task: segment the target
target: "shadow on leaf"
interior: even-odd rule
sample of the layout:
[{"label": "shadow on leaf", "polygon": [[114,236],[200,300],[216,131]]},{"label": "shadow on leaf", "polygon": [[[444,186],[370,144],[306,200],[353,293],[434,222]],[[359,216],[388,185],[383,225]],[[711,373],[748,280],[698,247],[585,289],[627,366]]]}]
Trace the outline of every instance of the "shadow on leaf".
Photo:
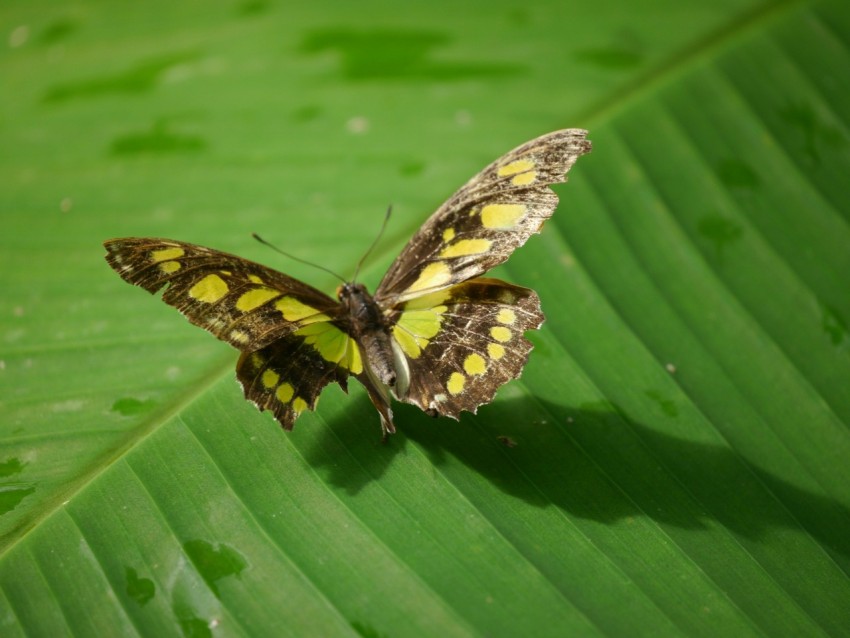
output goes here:
[{"label": "shadow on leaf", "polygon": [[[308,460],[328,469],[327,480],[354,495],[388,470],[396,455],[412,454],[411,441],[418,445],[450,482],[463,482],[467,467],[485,478],[504,493],[538,507],[557,506],[570,515],[608,524],[629,517],[648,517],[661,524],[686,529],[703,529],[716,521],[740,537],[756,542],[773,529],[803,529],[835,553],[850,559],[850,510],[828,497],[810,492],[750,463],[731,448],[673,437],[628,417],[618,406],[604,402],[577,408],[526,400],[504,400],[481,408],[478,415],[464,414],[459,423],[449,419],[432,419],[410,406],[395,404],[397,433],[384,445],[379,443],[377,419],[364,396],[334,418]],[[328,453],[331,442],[346,449],[354,463],[341,462],[339,456]],[[847,562],[832,554],[834,559],[848,567]]]}]

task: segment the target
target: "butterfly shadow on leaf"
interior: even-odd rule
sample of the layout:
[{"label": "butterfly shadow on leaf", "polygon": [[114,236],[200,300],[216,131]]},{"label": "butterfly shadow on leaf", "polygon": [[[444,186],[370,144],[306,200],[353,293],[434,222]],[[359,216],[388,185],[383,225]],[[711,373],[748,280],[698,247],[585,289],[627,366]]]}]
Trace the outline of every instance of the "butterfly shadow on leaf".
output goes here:
[{"label": "butterfly shadow on leaf", "polygon": [[604,402],[575,408],[532,398],[502,399],[481,408],[476,416],[465,412],[459,422],[447,418],[433,419],[413,408],[396,404],[399,433],[382,446],[376,435],[375,414],[364,395],[330,421],[315,451],[343,443],[360,470],[352,473],[347,463],[338,463],[321,453],[311,460],[330,466],[329,481],[353,494],[382,475],[391,464],[423,450],[435,467],[462,490],[470,478],[463,465],[491,483],[498,491],[537,507],[556,506],[572,517],[612,524],[624,519],[647,517],[662,524],[697,531],[719,523],[746,542],[758,542],[775,530],[804,530],[827,548],[837,562],[850,569],[850,510],[834,500],[799,486],[752,463],[731,447],[681,439],[662,432],[662,423],[657,427],[632,420],[616,405]]},{"label": "butterfly shadow on leaf", "polygon": [[719,443],[715,445],[675,438],[657,427],[632,420],[615,404],[602,402],[577,408],[528,398],[501,400],[480,409],[478,415],[465,414],[459,423],[447,420],[448,427],[437,425],[427,419],[410,419],[400,428],[401,434],[422,447],[437,466],[459,461],[490,481],[500,491],[537,507],[557,506],[569,515],[608,524],[630,518],[648,517],[661,524],[691,530],[708,529],[718,522],[737,536],[757,543],[776,530],[804,530],[827,548],[837,562],[850,569],[850,510],[841,503],[749,462],[737,451]]},{"label": "butterfly shadow on leaf", "polygon": [[[305,453],[308,463],[326,472],[325,479],[353,496],[373,482],[379,481],[392,463],[404,463],[407,457],[413,463],[416,456],[424,453],[435,468],[445,470],[452,464],[458,468],[458,460],[495,483],[505,492],[543,506],[547,502],[528,482],[506,480],[503,465],[511,461],[502,454],[502,446],[493,438],[501,418],[498,406],[486,405],[479,408],[478,415],[463,413],[459,421],[449,418],[432,418],[415,407],[395,402],[393,408],[398,432],[382,443],[376,412],[364,392],[355,386],[350,388],[352,396],[335,412],[325,416],[326,422],[313,444]],[[411,442],[418,444],[418,449],[411,446]]]},{"label": "butterfly shadow on leaf", "polygon": [[[304,451],[305,458],[310,465],[318,469],[329,483],[344,490],[351,495],[355,495],[372,482],[380,480],[396,456],[404,456],[408,442],[407,437],[394,435],[383,441],[379,418],[363,387],[356,383],[351,383],[348,388],[351,396],[335,401],[325,398],[319,412],[325,423],[314,425],[318,430],[313,441]],[[337,386],[325,389],[325,394],[343,393]],[[418,413],[421,418],[431,420],[413,407],[410,412]],[[399,406],[396,402],[393,407],[397,415]]]}]

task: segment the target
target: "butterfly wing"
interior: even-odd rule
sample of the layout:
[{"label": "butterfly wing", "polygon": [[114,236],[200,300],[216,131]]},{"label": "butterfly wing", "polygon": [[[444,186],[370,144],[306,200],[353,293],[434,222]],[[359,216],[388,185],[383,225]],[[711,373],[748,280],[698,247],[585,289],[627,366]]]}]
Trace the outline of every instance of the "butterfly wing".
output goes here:
[{"label": "butterfly wing", "polygon": [[536,293],[532,290],[489,278],[476,278],[447,289],[405,302],[394,314],[393,336],[404,354],[407,367],[406,376],[396,388],[396,395],[401,400],[418,406],[430,414],[457,417],[462,410],[475,412],[479,405],[490,402],[500,386],[519,375],[533,346],[524,336],[525,331],[538,328],[544,320]]},{"label": "butterfly wing", "polygon": [[333,380],[344,386],[349,373],[358,374],[363,372],[359,349],[349,333],[348,324],[339,303],[323,293],[291,277],[237,256],[188,243],[156,238],[124,238],[105,241],[108,263],[126,281],[154,293],[165,287],[162,300],[175,307],[193,323],[244,352],[237,365],[237,375],[246,397],[263,409],[271,409],[284,428],[290,429],[295,418],[305,408],[312,409],[322,388]]},{"label": "butterfly wing", "polygon": [[590,151],[591,143],[585,139],[587,132],[580,129],[566,129],[547,134],[520,146],[491,164],[463,186],[425,222],[393,263],[376,291],[375,298],[383,307],[392,307],[401,302],[477,277],[505,260],[534,233],[538,232],[543,222],[551,216],[557,206],[558,198],[549,186],[566,180],[565,176],[579,156]]},{"label": "butterfly wing", "polygon": [[306,409],[315,409],[321,390],[328,384],[336,380],[345,390],[347,374],[360,374],[363,369],[358,348],[353,340],[331,323],[319,322],[284,337],[254,352],[243,352],[237,364],[237,378],[242,386],[245,396],[261,410],[270,410],[286,431],[292,429],[295,419]]},{"label": "butterfly wing", "polygon": [[269,268],[231,254],[188,243],[156,238],[124,238],[105,241],[108,263],[126,281],[154,293],[165,287],[162,300],[179,310],[193,323],[240,350],[257,350],[310,323],[335,319],[340,305],[327,295],[295,279]]},{"label": "butterfly wing", "polygon": [[387,272],[375,296],[390,318],[400,374],[394,392],[399,399],[416,405],[431,414],[458,417],[461,410],[475,411],[479,405],[490,402],[499,387],[520,374],[532,347],[523,332],[540,327],[544,318],[535,292],[480,275],[504,261],[551,217],[559,200],[549,185],[561,182],[578,157],[592,149],[584,130],[568,129],[547,134],[518,147],[484,169],[452,196],[417,232]]}]

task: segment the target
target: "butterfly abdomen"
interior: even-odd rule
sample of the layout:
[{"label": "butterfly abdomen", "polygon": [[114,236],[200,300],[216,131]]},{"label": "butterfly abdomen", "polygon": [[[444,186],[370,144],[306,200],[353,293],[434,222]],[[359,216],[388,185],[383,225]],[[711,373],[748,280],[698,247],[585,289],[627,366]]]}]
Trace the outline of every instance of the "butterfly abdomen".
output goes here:
[{"label": "butterfly abdomen", "polygon": [[362,284],[346,283],[340,289],[338,293],[339,300],[348,317],[348,331],[360,352],[360,356],[363,362],[363,371],[356,377],[364,384],[373,403],[380,413],[384,437],[396,431],[392,420],[391,393],[407,392],[408,376],[406,364],[393,345],[390,329],[390,322],[386,317],[380,306],[368,292]]}]

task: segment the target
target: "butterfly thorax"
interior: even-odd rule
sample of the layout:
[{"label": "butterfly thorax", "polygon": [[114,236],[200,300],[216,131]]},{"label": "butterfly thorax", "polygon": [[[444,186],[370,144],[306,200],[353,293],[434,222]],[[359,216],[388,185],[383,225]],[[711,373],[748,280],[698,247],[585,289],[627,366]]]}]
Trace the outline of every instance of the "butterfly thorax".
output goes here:
[{"label": "butterfly thorax", "polygon": [[395,387],[396,377],[390,333],[390,326],[380,307],[362,284],[356,283],[347,283],[340,287],[338,294],[339,301],[348,312],[351,335],[359,346],[368,372],[386,386]]}]

